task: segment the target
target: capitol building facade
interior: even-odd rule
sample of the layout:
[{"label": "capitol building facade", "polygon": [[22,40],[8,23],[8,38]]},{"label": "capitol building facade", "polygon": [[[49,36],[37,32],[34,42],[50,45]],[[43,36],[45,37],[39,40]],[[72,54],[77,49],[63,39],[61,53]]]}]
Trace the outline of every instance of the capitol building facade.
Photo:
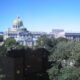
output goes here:
[{"label": "capitol building facade", "polygon": [[25,46],[26,45],[31,47],[36,45],[36,41],[38,38],[39,37],[44,35],[49,36],[51,36],[45,32],[35,32],[31,31],[33,32],[28,31],[26,27],[24,27],[23,22],[20,18],[21,17],[18,17],[13,21],[12,28],[8,28],[8,30],[6,30],[3,34],[4,40],[6,40],[6,39],[11,37],[15,39],[20,45],[24,45]]},{"label": "capitol building facade", "polygon": [[32,32],[28,31],[26,27],[24,27],[23,22],[20,18],[21,17],[18,17],[13,21],[12,28],[8,28],[8,30],[2,33],[0,33],[2,36],[3,34],[4,40],[5,40],[10,37],[14,38],[20,45],[24,45],[25,46],[26,45],[31,47],[36,45],[37,44],[36,41],[38,38],[39,37],[45,35],[50,38],[51,37],[57,38],[62,37],[73,40],[80,40],[80,33],[65,33],[64,30],[60,29],[53,29],[52,32],[49,33],[49,34],[45,32]]},{"label": "capitol building facade", "polygon": [[33,46],[34,44],[33,39],[33,35],[30,33],[32,32],[30,32],[24,27],[23,22],[20,18],[21,17],[17,17],[16,20],[13,21],[13,24],[11,30],[10,28],[6,31],[4,33],[4,40],[5,40],[10,37],[14,38],[20,45],[24,45]]}]

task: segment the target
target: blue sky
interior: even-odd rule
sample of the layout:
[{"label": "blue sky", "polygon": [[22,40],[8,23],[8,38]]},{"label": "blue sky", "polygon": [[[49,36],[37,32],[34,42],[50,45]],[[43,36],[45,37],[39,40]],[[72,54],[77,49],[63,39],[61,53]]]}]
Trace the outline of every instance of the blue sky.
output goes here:
[{"label": "blue sky", "polygon": [[38,31],[51,32],[52,29],[63,29],[67,32],[80,32],[80,0],[0,0],[0,31],[5,31],[6,29],[11,27],[13,22],[13,20],[15,20],[17,16],[20,16],[24,23],[24,25],[28,30],[33,31]]}]

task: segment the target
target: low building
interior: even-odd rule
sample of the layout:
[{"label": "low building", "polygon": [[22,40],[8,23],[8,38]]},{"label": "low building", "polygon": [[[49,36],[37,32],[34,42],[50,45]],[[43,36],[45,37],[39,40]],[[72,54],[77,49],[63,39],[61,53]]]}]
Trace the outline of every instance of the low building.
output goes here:
[{"label": "low building", "polygon": [[65,38],[72,40],[76,40],[79,41],[80,39],[80,33],[65,33]]},{"label": "low building", "polygon": [[49,34],[53,34],[54,38],[64,37],[64,30],[62,29],[52,29],[52,32]]},{"label": "low building", "polygon": [[0,32],[0,36],[3,36],[3,32]]}]

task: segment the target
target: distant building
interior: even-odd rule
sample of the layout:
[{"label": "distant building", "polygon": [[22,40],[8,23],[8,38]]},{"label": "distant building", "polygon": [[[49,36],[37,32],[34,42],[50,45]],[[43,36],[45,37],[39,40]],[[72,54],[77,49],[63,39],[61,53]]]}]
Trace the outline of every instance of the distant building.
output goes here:
[{"label": "distant building", "polygon": [[4,33],[4,40],[5,40],[10,37],[13,37],[19,44],[24,45],[32,46],[33,44],[33,35],[24,27],[23,22],[18,16],[17,19],[13,21],[13,24],[11,30],[10,28],[6,31]]},{"label": "distant building", "polygon": [[65,33],[65,38],[72,40],[76,40],[79,41],[80,39],[80,33]]},{"label": "distant building", "polygon": [[67,33],[63,31],[65,30],[61,29],[53,29],[51,33],[49,34],[53,34],[54,38],[59,38],[60,37],[67,38],[67,39],[79,41],[80,39],[80,33]]},{"label": "distant building", "polygon": [[3,32],[0,32],[0,36],[1,34],[3,37]]},{"label": "distant building", "polygon": [[64,31],[63,29],[52,29],[52,32],[55,34],[57,34],[61,32],[65,32]]},{"label": "distant building", "polygon": [[64,33],[65,34],[63,29],[52,29],[52,32],[49,34],[53,34],[53,35],[55,38],[64,37]]},{"label": "distant building", "polygon": [[[1,46],[4,44],[3,39],[0,43],[0,47]],[[0,36],[3,36],[3,32],[0,32]]]}]

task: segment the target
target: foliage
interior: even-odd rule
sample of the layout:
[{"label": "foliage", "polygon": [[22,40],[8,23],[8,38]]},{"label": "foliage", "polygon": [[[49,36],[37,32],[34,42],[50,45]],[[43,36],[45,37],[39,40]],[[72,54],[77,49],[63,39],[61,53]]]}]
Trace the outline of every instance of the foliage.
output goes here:
[{"label": "foliage", "polygon": [[69,41],[65,42],[67,41],[62,41],[57,44],[56,47],[55,51],[53,53],[49,58],[49,60],[53,62],[52,65],[52,69],[51,67],[48,71],[50,79],[51,80],[80,80],[80,76],[79,78],[80,74],[80,71],[79,73],[80,69],[80,41],[75,41],[71,40],[73,41]]},{"label": "foliage", "polygon": [[65,38],[63,38],[61,37],[56,39],[52,37],[48,37],[44,35],[44,36],[39,37],[36,42],[38,44],[34,47],[37,48],[44,48],[51,52],[53,52],[55,50],[56,46],[59,42],[64,42],[62,41],[67,42],[69,40]]},{"label": "foliage", "polygon": [[7,48],[3,45],[1,46],[0,47],[0,56],[5,56],[7,52]]},{"label": "foliage", "polygon": [[57,41],[57,43],[65,41],[63,42],[66,42],[68,41],[68,39],[61,37],[60,37],[56,39]]},{"label": "foliage", "polygon": [[[79,78],[80,74],[80,41],[68,40],[64,38],[60,38],[56,39],[54,38],[50,38],[46,36],[42,36],[40,37],[39,37],[37,41],[37,46],[36,44],[35,48],[44,48],[46,49],[51,53],[49,57],[49,61],[51,64],[49,68],[51,68],[47,70],[50,80],[80,80],[80,76]],[[16,49],[21,50],[21,49],[25,50],[27,49],[31,51],[28,46],[24,46],[20,45],[12,38],[8,38],[5,42],[4,40],[4,44],[1,46],[0,47],[0,56],[3,55],[7,54],[7,50],[10,49]]]},{"label": "foliage", "polygon": [[60,80],[80,80],[80,68],[72,67],[66,67],[62,69],[61,68],[61,73],[59,77],[57,78]]},{"label": "foliage", "polygon": [[3,40],[3,36],[0,36],[0,42],[4,41]]},{"label": "foliage", "polygon": [[8,38],[3,42],[5,43],[1,46],[0,47],[0,55],[4,55],[2,56],[6,55],[9,50],[16,49],[20,49],[18,50],[23,49],[27,49],[28,47],[29,46],[25,46],[19,45],[19,42],[18,44],[14,38]]},{"label": "foliage", "polygon": [[13,38],[8,38],[4,41],[4,45],[7,47],[15,47],[13,46],[17,45],[17,43],[15,39]]},{"label": "foliage", "polygon": [[44,48],[51,52],[53,49],[54,51],[55,46],[57,42],[55,38],[51,37],[53,38],[50,38],[46,36],[41,36],[41,38],[40,36],[36,42],[37,42],[37,46],[36,44],[37,47],[35,48]]}]

